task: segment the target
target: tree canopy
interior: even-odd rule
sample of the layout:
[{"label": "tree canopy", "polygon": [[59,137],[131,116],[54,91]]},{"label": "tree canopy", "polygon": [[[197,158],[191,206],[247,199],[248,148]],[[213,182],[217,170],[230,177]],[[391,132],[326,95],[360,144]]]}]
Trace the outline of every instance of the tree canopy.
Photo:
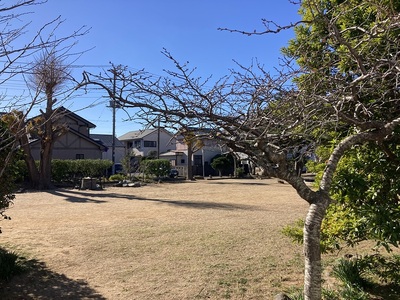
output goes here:
[{"label": "tree canopy", "polygon": [[[0,217],[5,219],[9,219],[5,212],[9,208],[13,201],[15,197],[13,193],[14,187],[13,183],[15,179],[14,172],[15,165],[13,164],[15,160],[15,156],[10,154],[12,151],[12,138],[11,134],[7,131],[8,125],[6,116],[3,116],[0,120],[0,130],[1,134],[0,145],[0,168],[3,172],[0,177]],[[0,234],[1,232],[1,226],[0,228]]]},{"label": "tree canopy", "polygon": [[211,162],[211,167],[219,172],[219,175],[222,176],[222,171],[229,169],[232,165],[232,161],[226,156],[217,156],[219,157],[215,157]]},{"label": "tree canopy", "polygon": [[[85,73],[82,85],[94,84],[103,88],[122,105],[139,109],[139,115],[144,119],[152,119],[156,115],[166,123],[205,126],[212,129],[210,135],[223,141],[235,151],[245,153],[272,175],[287,181],[310,206],[304,225],[305,273],[304,299],[321,299],[321,270],[320,237],[321,225],[332,199],[334,177],[341,159],[361,145],[375,145],[375,150],[387,156],[396,156],[400,101],[398,84],[400,75],[399,56],[400,2],[392,0],[379,1],[375,0],[302,0],[300,4],[301,22],[280,27],[275,30],[266,29],[262,34],[273,33],[293,26],[296,36],[283,51],[283,66],[272,74],[259,65],[247,67],[238,64],[238,69],[211,85],[210,79],[198,78],[188,64],[181,64],[166,49],[163,54],[176,65],[175,71],[167,71],[166,77],[156,77],[143,71],[132,73],[126,71],[117,74],[122,88],[115,93],[104,83],[109,79],[103,75]],[[296,162],[330,142],[332,147],[326,161],[317,190],[310,189],[296,171]],[[329,135],[332,131],[340,133],[334,141]]]}]

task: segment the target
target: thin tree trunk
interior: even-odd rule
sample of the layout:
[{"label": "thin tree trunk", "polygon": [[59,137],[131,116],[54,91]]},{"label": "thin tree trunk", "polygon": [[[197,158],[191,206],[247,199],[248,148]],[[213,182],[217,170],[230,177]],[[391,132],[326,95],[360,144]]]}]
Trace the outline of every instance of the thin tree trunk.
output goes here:
[{"label": "thin tree trunk", "polygon": [[47,104],[46,111],[44,115],[46,121],[44,125],[44,133],[41,139],[40,164],[40,189],[43,190],[52,189],[51,176],[51,168],[52,154],[54,145],[55,137],[54,119],[55,115],[54,114],[52,97],[53,93],[53,89],[46,92],[47,96]]},{"label": "thin tree trunk", "polygon": [[29,144],[28,137],[24,134],[23,134],[20,139],[20,143],[22,148],[24,152],[24,159],[27,166],[28,171],[28,175],[30,180],[31,187],[35,189],[39,188],[40,178],[39,172],[35,163],[35,161],[31,153],[31,150]]},{"label": "thin tree trunk", "polygon": [[192,180],[193,179],[193,175],[192,158],[193,152],[191,143],[189,146],[188,144],[188,150],[187,167],[187,178],[188,180]]},{"label": "thin tree trunk", "polygon": [[43,143],[40,155],[40,187],[39,185],[40,190],[45,190],[50,189],[54,186],[52,186],[51,177],[51,168],[52,152],[53,144],[52,142],[50,143]]},{"label": "thin tree trunk", "polygon": [[320,239],[321,225],[329,203],[329,198],[321,197],[322,199],[316,203],[310,205],[305,222],[304,229],[304,244],[305,266],[304,293],[304,300],[320,300],[322,296],[322,271],[321,258]]}]

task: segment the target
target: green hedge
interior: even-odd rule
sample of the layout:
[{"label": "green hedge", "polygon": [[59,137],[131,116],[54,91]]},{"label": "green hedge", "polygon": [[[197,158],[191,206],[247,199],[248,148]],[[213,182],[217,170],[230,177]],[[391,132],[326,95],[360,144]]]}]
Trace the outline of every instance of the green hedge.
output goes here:
[{"label": "green hedge", "polygon": [[[52,162],[52,180],[55,182],[70,181],[82,177],[100,177],[106,175],[106,170],[112,167],[112,161],[108,160],[93,159],[71,160],[67,160],[54,159]],[[24,161],[17,161],[18,177],[21,181],[28,178],[28,173],[26,165]],[[40,164],[37,160],[36,165]]]}]

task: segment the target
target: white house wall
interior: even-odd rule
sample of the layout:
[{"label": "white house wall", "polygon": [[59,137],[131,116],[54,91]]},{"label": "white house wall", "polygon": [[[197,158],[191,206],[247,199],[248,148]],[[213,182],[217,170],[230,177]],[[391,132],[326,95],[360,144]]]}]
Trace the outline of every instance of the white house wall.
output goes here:
[{"label": "white house wall", "polygon": [[[140,148],[137,148],[132,154],[143,156],[148,156],[151,151],[157,151],[158,149],[157,145],[158,139],[158,134],[157,130],[155,130],[147,135],[140,139]],[[159,149],[160,153],[166,152],[170,150],[175,149],[176,145],[175,147],[174,139],[171,140],[172,136],[168,134],[166,134],[161,128],[160,132],[159,145]],[[156,147],[144,147],[144,142],[146,142],[147,141],[156,142]],[[134,140],[133,140],[133,148],[135,148]],[[126,144],[128,142],[126,141],[122,141]]]}]

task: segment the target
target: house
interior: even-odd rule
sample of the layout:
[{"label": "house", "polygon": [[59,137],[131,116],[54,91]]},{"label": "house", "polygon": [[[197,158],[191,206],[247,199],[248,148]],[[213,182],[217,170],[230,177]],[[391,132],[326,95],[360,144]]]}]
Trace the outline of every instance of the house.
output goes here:
[{"label": "house", "polygon": [[[56,123],[65,127],[65,133],[55,141],[52,156],[53,159],[103,159],[103,154],[108,148],[90,137],[90,129],[97,127],[92,123],[69,110],[61,106],[58,110],[60,116]],[[31,136],[30,143],[31,151],[35,160],[40,160],[40,139]]]},{"label": "house", "polygon": [[[106,152],[105,150],[102,154],[102,159],[112,160],[112,151],[113,139],[113,135],[109,134],[90,134],[90,137],[98,143],[106,147]],[[119,139],[115,137],[114,144],[115,142],[115,162],[117,163],[121,163],[125,155],[125,145]]]},{"label": "house", "polygon": [[167,152],[176,148],[174,135],[163,128],[154,128],[152,129],[148,129],[133,131],[131,131],[123,135],[118,138],[125,146],[125,153],[131,155],[132,157],[137,156],[145,157],[152,156],[159,157],[161,153]]},{"label": "house", "polygon": [[[175,135],[162,128],[155,128],[128,132],[118,138],[121,142],[125,144],[126,153],[133,157],[142,156],[140,157],[153,156],[168,160],[170,161],[172,168],[177,169],[180,176],[187,176],[188,151],[188,147],[184,140],[184,136],[180,134]],[[212,175],[216,175],[219,173],[211,168],[210,164],[212,159],[216,156],[226,152],[228,149],[217,140],[208,138],[205,129],[197,130],[193,133],[198,135],[202,146],[192,154],[193,175],[207,176]]]},{"label": "house", "polygon": [[[210,165],[213,158],[226,152],[228,148],[215,139],[208,138],[206,133],[207,129],[197,129],[193,131],[200,141],[201,147],[192,154],[192,170],[194,176],[198,175],[203,177],[211,175],[217,175],[218,173]],[[188,149],[188,145],[185,143],[183,135],[176,135],[176,149],[168,152],[160,154],[160,158],[166,159],[170,161],[173,168],[178,169],[179,175],[187,177]]]}]

